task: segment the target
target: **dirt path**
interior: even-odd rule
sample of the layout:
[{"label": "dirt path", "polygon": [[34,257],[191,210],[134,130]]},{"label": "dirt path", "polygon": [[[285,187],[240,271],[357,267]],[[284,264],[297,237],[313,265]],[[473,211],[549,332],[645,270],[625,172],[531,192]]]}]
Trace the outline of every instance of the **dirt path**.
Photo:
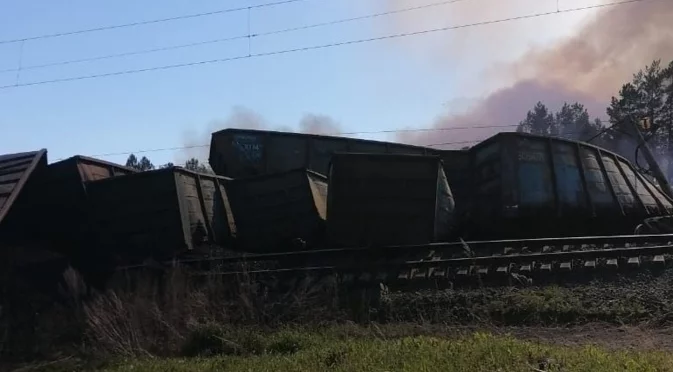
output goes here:
[{"label": "dirt path", "polygon": [[568,328],[553,328],[519,327],[495,328],[491,332],[501,334],[508,334],[521,339],[538,342],[569,346],[595,345],[609,349],[654,350],[673,351],[673,328],[652,329],[636,326],[617,326],[598,324],[587,325]]},{"label": "dirt path", "polygon": [[637,350],[641,351],[656,350],[673,352],[673,327],[659,328],[651,328],[643,326],[619,326],[595,323],[586,325],[567,327],[507,327],[485,326],[451,326],[429,325],[388,325],[379,327],[378,332],[382,337],[399,337],[421,335],[425,335],[450,338],[473,334],[475,332],[486,332],[498,335],[508,335],[523,340],[548,344],[567,346],[580,346],[593,345],[612,350]]}]

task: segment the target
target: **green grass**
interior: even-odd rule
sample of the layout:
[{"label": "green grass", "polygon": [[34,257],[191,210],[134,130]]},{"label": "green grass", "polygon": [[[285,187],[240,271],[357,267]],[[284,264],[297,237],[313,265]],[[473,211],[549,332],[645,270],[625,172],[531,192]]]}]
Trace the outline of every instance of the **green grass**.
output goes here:
[{"label": "green grass", "polygon": [[[37,324],[25,330],[16,328],[11,346],[31,346],[7,349],[18,353],[0,352],[0,370],[25,367],[45,366],[52,371],[92,370],[125,371],[239,370],[368,371],[430,370],[531,371],[542,360],[554,360],[548,371],[673,370],[673,358],[657,352],[613,351],[624,347],[625,334],[610,332],[593,338],[610,349],[559,346],[558,332],[552,331],[553,337],[538,337],[545,329],[592,323],[637,325],[643,329],[656,330],[673,325],[673,271],[655,278],[646,276],[580,285],[514,288],[510,287],[385,293],[378,309],[370,314],[354,311],[341,292],[327,286],[310,291],[299,288],[287,293],[266,293],[253,286],[212,280],[198,285],[185,281],[177,272],[166,286],[171,291],[159,291],[149,284],[131,292],[117,291],[103,294],[86,303],[73,301],[69,306],[42,313]],[[546,346],[506,337],[467,333],[485,329],[500,335],[508,326],[516,326],[508,331],[526,340],[546,339]],[[654,335],[654,348],[663,350],[673,349],[660,335]],[[368,314],[373,321],[366,327],[349,326],[349,319],[365,319]],[[640,339],[627,345],[641,350]],[[514,328],[522,326],[533,328],[523,332]]]},{"label": "green grass", "polygon": [[[110,372],[133,371],[253,371],[257,372],[300,371],[487,371],[515,372],[541,370],[548,371],[589,371],[593,372],[634,371],[673,371],[673,355],[651,351],[610,351],[593,346],[575,347],[553,346],[521,341],[507,336],[496,336],[485,333],[475,333],[471,335],[453,338],[443,338],[427,336],[415,336],[396,338],[387,338],[374,332],[358,335],[351,335],[338,330],[322,331],[285,331],[270,335],[246,351],[245,347],[221,349],[222,354],[206,357],[159,359],[137,359],[122,361],[101,370]],[[237,340],[226,340],[234,344]]]},{"label": "green grass", "polygon": [[537,288],[481,288],[477,289],[413,292],[391,294],[386,300],[385,315],[391,321],[413,322],[421,318],[424,322],[458,324],[477,324],[546,326],[606,322],[619,325],[666,321],[673,310],[673,290],[670,285],[662,280],[624,284],[620,283],[603,283],[570,287],[552,286]]}]

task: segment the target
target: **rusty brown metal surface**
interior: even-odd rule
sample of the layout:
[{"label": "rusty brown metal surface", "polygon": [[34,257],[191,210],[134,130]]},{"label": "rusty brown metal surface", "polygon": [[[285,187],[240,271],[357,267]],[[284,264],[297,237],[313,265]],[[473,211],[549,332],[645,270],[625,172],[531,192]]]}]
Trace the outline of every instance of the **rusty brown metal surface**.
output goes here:
[{"label": "rusty brown metal surface", "polygon": [[89,157],[78,155],[65,160],[62,162],[69,162],[76,163],[80,173],[82,181],[92,181],[114,177],[136,173],[138,172],[136,169],[124,166],[114,163]]},{"label": "rusty brown metal surface", "polygon": [[[236,230],[236,241],[239,249],[257,252],[274,252],[307,249],[323,242],[325,229],[327,186],[325,176],[301,168],[285,172],[262,176],[236,179],[227,184],[227,193],[230,199]],[[307,245],[300,244],[295,238],[303,240]]]},{"label": "rusty brown metal surface", "polygon": [[91,237],[85,182],[132,174],[137,172],[136,170],[102,160],[83,156],[74,156],[69,158],[49,165],[41,182],[43,186],[36,197],[39,201],[40,207],[39,214],[35,217],[40,219],[39,230],[42,239],[52,245],[54,249],[60,252],[73,254],[77,250],[90,243]]},{"label": "rusty brown metal surface", "polygon": [[19,196],[24,187],[35,170],[40,167],[47,167],[46,148],[38,151],[19,153],[0,155],[0,224],[8,214],[12,206]]},{"label": "rusty brown metal surface", "polygon": [[328,215],[327,224],[329,242],[332,247],[348,248],[402,244],[424,244],[447,241],[450,235],[453,223],[455,204],[442,165],[442,160],[438,156],[338,153],[332,157],[329,179]]},{"label": "rusty brown metal surface", "polygon": [[231,223],[231,217],[225,185],[230,179],[209,174],[193,172],[180,167],[172,167],[124,176],[89,182],[86,186],[93,227],[98,245],[111,254],[120,256],[125,260],[141,260],[149,257],[168,258],[215,244],[228,244],[235,230]]},{"label": "rusty brown metal surface", "polygon": [[284,172],[300,168],[304,168],[322,174],[327,174],[331,155],[336,152],[383,153],[410,154],[438,154],[438,150],[424,147],[385,142],[330,136],[243,129],[226,129],[212,134],[209,162],[214,171],[220,175],[234,178],[256,176]]}]

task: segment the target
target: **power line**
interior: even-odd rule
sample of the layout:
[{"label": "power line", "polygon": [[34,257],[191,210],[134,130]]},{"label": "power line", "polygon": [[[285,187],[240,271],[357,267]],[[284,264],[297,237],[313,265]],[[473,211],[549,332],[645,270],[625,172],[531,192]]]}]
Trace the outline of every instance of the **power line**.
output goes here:
[{"label": "power line", "polygon": [[[323,135],[330,136],[356,135],[369,134],[402,133],[407,132],[437,132],[459,130],[480,129],[510,128],[519,126],[516,124],[506,124],[504,125],[463,126],[458,127],[436,128],[399,129],[389,130],[369,131],[343,132],[327,133]],[[202,144],[200,145],[182,146],[141,150],[120,152],[95,154],[90,156],[95,157],[99,157],[125,155],[140,153],[145,153],[181,150],[195,148],[209,147],[211,144]],[[446,145],[464,144],[480,142],[490,137],[488,137],[476,140],[446,142],[422,145],[426,147],[430,147]],[[563,134],[579,134],[585,132],[567,132]],[[613,127],[609,127],[602,130],[599,135],[612,128]]]},{"label": "power line", "polygon": [[583,142],[590,142],[602,135],[608,131],[614,129],[617,124],[618,123],[615,123],[603,129],[593,136]]},{"label": "power line", "polygon": [[251,36],[264,36],[287,32],[303,30],[318,27],[333,25],[350,22],[367,19],[369,19],[412,11],[462,2],[467,0],[447,0],[449,1],[444,1],[426,4],[422,5],[383,12],[349,18],[342,19],[315,24],[290,28],[277,31],[273,31],[259,34],[254,34]]},{"label": "power line", "polygon": [[[186,149],[201,148],[209,147],[211,144],[204,144],[200,145],[184,146],[161,148],[150,149],[131,151],[121,152],[105,153],[90,155],[87,156],[94,157],[104,157],[125,155],[157,152],[182,150]],[[465,141],[449,142],[440,144],[432,145],[423,145],[421,146],[430,147],[440,145],[465,144],[463,143],[475,143],[483,141],[484,139],[479,140]],[[62,159],[56,159],[59,160],[64,160]]]},{"label": "power line", "polygon": [[[330,135],[347,135],[370,134],[395,133],[406,132],[426,132],[447,131],[469,129],[482,129],[505,128],[518,127],[520,124],[506,124],[502,125],[463,126],[457,127],[435,128],[419,128],[405,129],[385,130],[365,132],[352,132],[329,134]],[[612,128],[614,125],[610,126],[610,127],[602,129],[599,135]],[[582,133],[584,132],[567,132],[564,134],[575,134]],[[602,121],[606,121],[606,119],[596,118]]]},{"label": "power line", "polygon": [[120,24],[104,26],[99,27],[65,32],[46,34],[36,36],[13,39],[0,40],[0,44],[6,44],[22,42],[43,39],[60,37],[88,33],[123,28],[152,24],[168,22],[214,15],[241,11],[260,8],[282,5],[307,0],[283,0],[274,2],[255,5],[242,7],[224,9],[207,12],[189,14],[171,17]]},{"label": "power line", "polygon": [[[114,156],[135,154],[156,152],[169,151],[182,150],[187,149],[208,147],[211,144],[207,144],[203,145],[182,146],[174,147],[162,148],[139,150],[127,152],[122,152],[106,153],[90,155],[92,157],[101,157]],[[61,160],[63,159],[58,159]]]},{"label": "power line", "polygon": [[[460,127],[434,128],[400,129],[390,130],[369,131],[343,132],[328,133],[323,135],[333,136],[372,134],[396,133],[407,132],[424,132],[447,131],[469,129],[482,129],[487,128],[491,129],[498,128],[517,127],[519,124],[506,124],[504,125],[464,126]],[[209,147],[211,144],[202,144],[200,145],[180,146],[163,148],[149,149],[121,152],[104,153],[91,155],[88,155],[92,157],[102,157],[135,154],[156,152],[181,150],[188,149]],[[481,142],[490,137],[475,140],[455,141],[422,145],[420,146],[427,147],[475,143]],[[582,130],[575,132],[569,132],[563,133],[563,135],[578,134],[584,133]],[[603,129],[599,135],[612,128],[612,126]]]},{"label": "power line", "polygon": [[[497,128],[514,127],[517,125],[486,125],[484,126],[468,126],[460,127],[438,128],[399,129],[395,130],[365,131],[351,132],[338,132],[324,134],[330,136],[356,135],[363,134],[380,134],[387,133],[410,132],[450,131],[453,130],[469,129],[492,128]],[[133,154],[181,150],[195,148],[200,148],[209,147],[211,144],[202,144],[200,145],[182,146],[162,148],[138,150],[134,151],[104,153],[91,155],[88,156],[97,157],[116,156]],[[478,142],[482,140],[477,140],[473,141],[462,141],[439,144],[437,145],[469,143]],[[433,145],[425,145],[428,146],[435,146]]]},{"label": "power line", "polygon": [[[489,137],[478,140],[467,141],[453,142],[449,142],[429,144],[423,146],[430,147],[448,145],[460,144],[465,143],[474,143],[481,142]],[[585,133],[585,131],[568,131],[570,132],[566,132],[556,135],[552,135],[552,138],[568,139],[573,140],[564,136],[570,135],[576,135]],[[575,141],[588,142],[601,135],[609,130],[614,129],[615,124],[605,128],[604,128],[598,132],[595,136],[588,140],[584,140],[578,139]],[[512,126],[517,126],[516,124]]]},{"label": "power line", "polygon": [[[348,18],[283,29],[258,33],[250,33],[243,35],[201,41],[158,48],[148,49],[137,51],[112,54],[102,56],[79,59],[22,67],[21,71],[87,62],[145,54],[167,51],[224,42],[268,36],[297,31],[345,23],[391,15],[445,5],[466,1],[468,0],[449,0],[412,7]],[[0,70],[0,73],[19,71],[18,67],[8,69]]]},{"label": "power line", "polygon": [[193,66],[227,62],[245,59],[270,56],[335,47],[406,37],[480,26],[534,18],[562,13],[567,13],[634,3],[650,1],[662,1],[660,0],[623,0],[623,1],[566,9],[559,11],[553,11],[533,14],[472,23],[454,26],[450,26],[411,32],[393,34],[384,36],[346,41],[277,51],[253,54],[247,54],[228,58],[207,60],[178,64],[151,67],[141,69],[117,71],[115,72],[39,81],[12,85],[0,86],[0,89],[7,89],[12,88],[48,84],[115,76],[170,69],[180,68]]},{"label": "power line", "polygon": [[347,132],[328,134],[326,135],[348,135],[371,134],[396,133],[407,132],[424,132],[447,131],[469,129],[499,128],[515,127],[519,124],[508,124],[504,125],[495,125],[473,126],[452,127],[442,128],[432,128],[402,129],[388,130],[356,132]]},{"label": "power line", "polygon": [[[221,38],[185,44],[176,45],[158,48],[148,49],[138,51],[126,52],[95,57],[84,58],[37,65],[27,66],[20,69],[21,71],[38,69],[72,64],[97,61],[102,60],[138,55],[154,53],[164,51],[175,50],[185,48],[236,40],[247,39],[249,35],[242,35],[225,38]],[[9,68],[11,69],[0,70],[0,73],[19,71],[19,68]]]},{"label": "power line", "polygon": [[[90,155],[88,156],[95,157],[104,157],[125,155],[147,153],[167,151],[172,151],[196,148],[202,148],[209,147],[211,144],[203,144],[201,145],[184,146],[161,148],[149,149],[132,151],[120,152],[106,153]],[[486,137],[479,139],[473,140],[455,141],[438,143],[421,145],[419,146],[423,147],[429,147],[453,145],[466,144],[479,143],[491,137]],[[361,133],[382,133],[380,132],[358,132]],[[64,158],[59,158],[61,159],[56,159],[56,161],[64,160]],[[568,132],[567,134],[572,134],[575,132]],[[562,139],[564,137],[558,137]],[[349,134],[347,133],[341,133],[344,134]]]},{"label": "power line", "polygon": [[483,141],[489,137],[485,138],[484,138],[476,140],[456,141],[431,144],[422,145],[425,147],[431,147],[449,145],[463,144],[476,143]]}]

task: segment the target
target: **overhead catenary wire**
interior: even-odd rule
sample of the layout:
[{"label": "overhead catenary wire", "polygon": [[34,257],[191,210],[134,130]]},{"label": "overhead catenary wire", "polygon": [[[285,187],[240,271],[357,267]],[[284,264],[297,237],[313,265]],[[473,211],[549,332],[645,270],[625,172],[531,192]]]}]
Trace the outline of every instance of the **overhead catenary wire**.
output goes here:
[{"label": "overhead catenary wire", "polygon": [[421,128],[399,129],[385,130],[369,131],[347,132],[343,132],[327,134],[325,135],[350,135],[373,134],[395,133],[408,132],[428,132],[447,131],[458,130],[481,129],[502,128],[515,127],[519,124],[503,124],[501,125],[486,125],[464,126],[457,126],[441,128]]},{"label": "overhead catenary wire", "polygon": [[[95,154],[91,155],[86,155],[92,157],[106,157],[127,155],[159,152],[168,151],[173,151],[190,149],[201,148],[205,148],[210,146],[210,144],[201,144],[199,145],[183,146],[160,148],[148,149],[132,151],[115,152]],[[423,147],[430,147],[440,145],[447,145],[464,144],[482,142],[485,138],[484,139],[464,141],[449,142],[441,144],[431,145],[416,145]],[[60,158],[56,160],[62,160],[65,158]]]},{"label": "overhead catenary wire", "polygon": [[[379,134],[405,132],[420,132],[443,131],[447,131],[467,129],[501,128],[518,126],[516,125],[485,125],[483,126],[468,126],[460,127],[438,128],[399,129],[393,130],[368,131],[348,132],[325,133],[326,136],[342,136],[349,135],[372,134]],[[198,145],[194,145],[149,149],[145,149],[130,151],[104,153],[88,155],[94,157],[101,157],[125,155],[144,153],[181,150],[196,148],[210,147],[210,144],[200,144]],[[458,141],[452,144],[472,143],[482,141],[480,140],[474,140],[470,141]]]},{"label": "overhead catenary wire", "polygon": [[[410,132],[448,131],[466,129],[502,128],[519,126],[516,124],[509,124],[507,125],[495,125],[473,126],[438,128],[399,129],[393,130],[368,131],[350,132],[344,132],[326,133],[325,136],[339,136],[365,134],[382,134],[387,133]],[[105,157],[126,155],[170,151],[182,150],[198,148],[205,148],[210,146],[210,144],[201,144],[197,145],[182,146],[148,149],[143,149],[132,151],[113,152],[87,155],[93,157]],[[451,141],[447,142],[418,145],[415,146],[430,147],[456,145],[478,143],[490,138],[488,137],[478,139],[470,140]],[[571,135],[584,133],[583,131],[573,132],[564,132],[562,135]],[[63,160],[63,158],[59,158],[58,160]]]},{"label": "overhead catenary wire", "polygon": [[213,11],[180,15],[178,16],[141,21],[112,25],[70,31],[45,34],[20,38],[0,40],[0,44],[9,44],[44,39],[61,37],[110,30],[124,28],[135,27],[145,25],[169,22],[215,15],[249,10],[254,9],[276,6],[308,0],[282,0],[280,1],[272,2],[254,5],[222,9]]},{"label": "overhead catenary wire", "polygon": [[[76,59],[62,61],[43,64],[31,65],[21,68],[22,71],[31,70],[68,65],[73,64],[98,61],[102,60],[126,57],[137,55],[150,54],[165,51],[175,50],[205,45],[245,39],[247,39],[249,35],[240,35],[224,38],[219,38],[184,44],[175,45],[163,47],[111,54],[101,56]],[[18,68],[10,68],[8,69],[0,70],[0,73],[13,72],[19,70]]]},{"label": "overhead catenary wire", "polygon": [[463,144],[478,143],[488,138],[481,138],[483,139],[471,140],[455,141],[439,143],[429,144],[421,145],[424,147],[428,147],[443,146],[452,145]]},{"label": "overhead catenary wire", "polygon": [[[334,25],[397,14],[424,9],[457,3],[466,1],[468,0],[446,0],[417,6],[376,13],[360,16],[335,20],[288,28],[264,32],[254,33],[250,32],[250,15],[248,12],[248,33],[229,37],[206,40],[163,47],[111,54],[101,56],[76,59],[22,67],[21,71],[39,69],[79,63],[91,62],[109,59],[140,55],[180,49],[246,39],[250,41],[254,38],[268,36]],[[19,68],[0,69],[0,73],[19,71]]]},{"label": "overhead catenary wire", "polygon": [[615,123],[611,125],[607,127],[606,127],[599,131],[599,132],[588,139],[583,141],[586,142],[590,142],[599,137],[605,133],[610,130],[615,129],[617,123]]},{"label": "overhead catenary wire", "polygon": [[[426,147],[431,147],[447,145],[451,145],[467,143],[474,143],[481,142],[489,137],[470,141],[446,142],[422,145]],[[567,132],[564,132],[557,135],[551,135],[552,138],[567,139],[573,140],[564,136],[573,135],[579,135],[585,133],[585,131],[571,131]],[[611,127],[603,128],[596,136],[602,134],[613,127],[612,125]],[[586,142],[585,140],[577,139],[577,141]]]},{"label": "overhead catenary wire", "polygon": [[57,83],[116,76],[146,72],[164,70],[218,63],[229,62],[246,59],[272,56],[350,45],[421,35],[460,29],[534,18],[551,15],[595,9],[635,3],[659,1],[671,1],[669,0],[622,0],[622,1],[565,9],[558,12],[552,11],[532,14],[471,23],[402,33],[392,34],[383,36],[351,40],[339,42],[267,52],[251,54],[246,54],[234,57],[206,60],[184,63],[151,67],[139,69],[118,71],[114,72],[70,77],[0,86],[0,89],[5,89]]}]

